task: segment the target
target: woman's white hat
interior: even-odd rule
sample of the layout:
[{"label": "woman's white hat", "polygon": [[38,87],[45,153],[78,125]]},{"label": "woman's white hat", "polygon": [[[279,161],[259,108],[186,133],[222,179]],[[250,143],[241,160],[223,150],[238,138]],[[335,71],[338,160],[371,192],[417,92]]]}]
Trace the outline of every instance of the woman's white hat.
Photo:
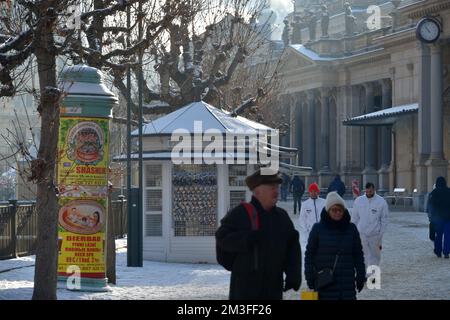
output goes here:
[{"label": "woman's white hat", "polygon": [[325,208],[327,212],[328,212],[330,208],[334,205],[341,205],[344,209],[346,208],[345,201],[339,195],[337,192],[329,192],[326,198]]}]

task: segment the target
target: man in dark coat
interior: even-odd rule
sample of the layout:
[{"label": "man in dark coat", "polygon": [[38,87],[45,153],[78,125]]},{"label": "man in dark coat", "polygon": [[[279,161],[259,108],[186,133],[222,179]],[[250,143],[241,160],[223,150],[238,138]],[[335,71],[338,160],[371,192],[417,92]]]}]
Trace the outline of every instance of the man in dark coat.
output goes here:
[{"label": "man in dark coat", "polygon": [[428,200],[429,206],[429,210],[431,214],[431,222],[435,233],[434,242],[434,252],[439,259],[443,253],[445,258],[448,259],[450,252],[450,190],[447,186],[446,181],[444,177],[438,177],[435,184],[436,188],[431,193]]},{"label": "man in dark coat", "polygon": [[305,191],[305,185],[298,175],[295,175],[290,185],[290,191],[293,195],[294,207],[294,214],[298,213],[297,212],[297,205],[298,207],[299,213],[301,209],[301,203],[302,197]]},{"label": "man in dark coat", "polygon": [[[299,235],[285,210],[276,207],[278,195],[278,187],[282,180],[276,173],[272,175],[263,175],[258,171],[246,178],[246,184],[253,192],[251,203],[256,223],[250,217],[245,206],[241,204],[229,212],[221,221],[221,225],[216,232],[217,261],[221,261],[224,255],[234,253],[234,261],[231,267],[231,276],[229,298],[233,300],[262,299],[282,299],[282,292],[291,289],[298,290],[301,284],[301,254],[299,240]],[[283,284],[283,274],[287,275]]]},{"label": "man in dark coat", "polygon": [[345,193],[346,190],[344,182],[341,179],[339,174],[337,174],[334,179],[330,184],[328,188],[328,193],[331,192],[335,191],[340,195],[338,196],[343,197]]},{"label": "man in dark coat", "polygon": [[[310,233],[305,255],[305,275],[308,287],[318,291],[320,300],[352,300],[356,299],[355,285],[359,293],[363,289],[366,280],[365,273],[364,255],[358,230],[354,224],[350,222],[350,215],[348,211],[345,207],[345,202],[336,192],[332,192],[327,195],[325,208],[322,210],[320,222],[315,224]],[[317,288],[317,282],[318,272],[326,268],[334,269],[333,276],[334,281],[326,287],[321,288]]]}]

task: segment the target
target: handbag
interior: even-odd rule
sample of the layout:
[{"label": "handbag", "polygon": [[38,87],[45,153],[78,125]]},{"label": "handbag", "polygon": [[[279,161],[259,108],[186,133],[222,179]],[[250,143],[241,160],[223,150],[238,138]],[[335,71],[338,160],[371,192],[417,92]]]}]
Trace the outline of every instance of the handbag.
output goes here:
[{"label": "handbag", "polygon": [[302,290],[301,292],[300,299],[303,300],[318,300],[318,293],[317,291],[307,290]]},{"label": "handbag", "polygon": [[325,268],[319,271],[318,270],[316,281],[316,289],[319,290],[325,288],[330,285],[334,283],[334,273],[339,256],[340,250],[339,250],[335,258],[334,264],[332,269],[330,268]]},{"label": "handbag", "polygon": [[325,288],[330,285],[334,283],[334,269],[326,268],[321,270],[317,273],[316,288],[317,289],[319,290]]}]

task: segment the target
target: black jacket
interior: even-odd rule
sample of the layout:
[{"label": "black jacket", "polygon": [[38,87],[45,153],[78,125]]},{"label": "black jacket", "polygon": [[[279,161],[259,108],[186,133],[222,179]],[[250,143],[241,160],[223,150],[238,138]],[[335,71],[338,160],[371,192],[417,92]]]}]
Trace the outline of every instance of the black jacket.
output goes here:
[{"label": "black jacket", "polygon": [[429,209],[431,216],[432,221],[437,218],[445,220],[450,220],[450,190],[447,186],[446,180],[442,177],[438,177],[436,181],[436,188],[430,193],[428,201],[429,205]]},{"label": "black jacket", "polygon": [[[234,300],[253,299],[282,299],[283,285],[283,273],[286,273],[286,280],[295,290],[299,289],[301,282],[301,254],[299,242],[299,235],[287,213],[283,209],[275,207],[269,212],[265,211],[258,200],[253,197],[251,202],[257,210],[260,217],[260,231],[251,230],[251,222],[246,210],[242,204],[231,210],[221,221],[221,225],[216,232],[216,243],[222,250],[237,253],[232,267],[229,298]],[[255,259],[255,247],[257,254]]]},{"label": "black jacket", "polygon": [[344,182],[339,178],[341,177],[335,177],[333,181],[330,184],[327,191],[330,192],[335,191],[342,197],[344,196],[346,189]]},{"label": "black jacket", "polygon": [[345,210],[344,217],[339,221],[335,221],[330,218],[325,209],[322,210],[320,222],[315,224],[310,233],[305,254],[305,275],[308,287],[315,288],[315,284],[318,271],[325,268],[332,268],[335,262],[336,254],[340,251],[334,274],[334,283],[326,288],[319,290],[319,299],[323,300],[328,299],[356,299],[355,283],[361,288],[365,281],[365,272],[364,257],[359,233],[355,225],[350,222],[350,217],[349,212]]}]

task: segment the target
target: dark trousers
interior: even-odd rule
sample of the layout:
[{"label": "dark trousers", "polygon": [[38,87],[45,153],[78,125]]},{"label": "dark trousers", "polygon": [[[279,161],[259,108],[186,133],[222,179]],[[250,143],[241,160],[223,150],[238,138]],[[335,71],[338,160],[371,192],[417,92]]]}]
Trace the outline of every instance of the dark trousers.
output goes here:
[{"label": "dark trousers", "polygon": [[281,198],[282,201],[287,201],[288,189],[289,188],[281,186],[280,188]]},{"label": "dark trousers", "polygon": [[301,209],[301,204],[302,194],[297,194],[293,193],[294,205],[294,214],[296,214],[297,210],[297,204],[298,206],[298,211],[302,210]]},{"label": "dark trousers", "polygon": [[434,250],[435,254],[439,256],[443,253],[445,255],[450,255],[450,221],[439,218],[434,218],[433,223],[435,231]]}]

